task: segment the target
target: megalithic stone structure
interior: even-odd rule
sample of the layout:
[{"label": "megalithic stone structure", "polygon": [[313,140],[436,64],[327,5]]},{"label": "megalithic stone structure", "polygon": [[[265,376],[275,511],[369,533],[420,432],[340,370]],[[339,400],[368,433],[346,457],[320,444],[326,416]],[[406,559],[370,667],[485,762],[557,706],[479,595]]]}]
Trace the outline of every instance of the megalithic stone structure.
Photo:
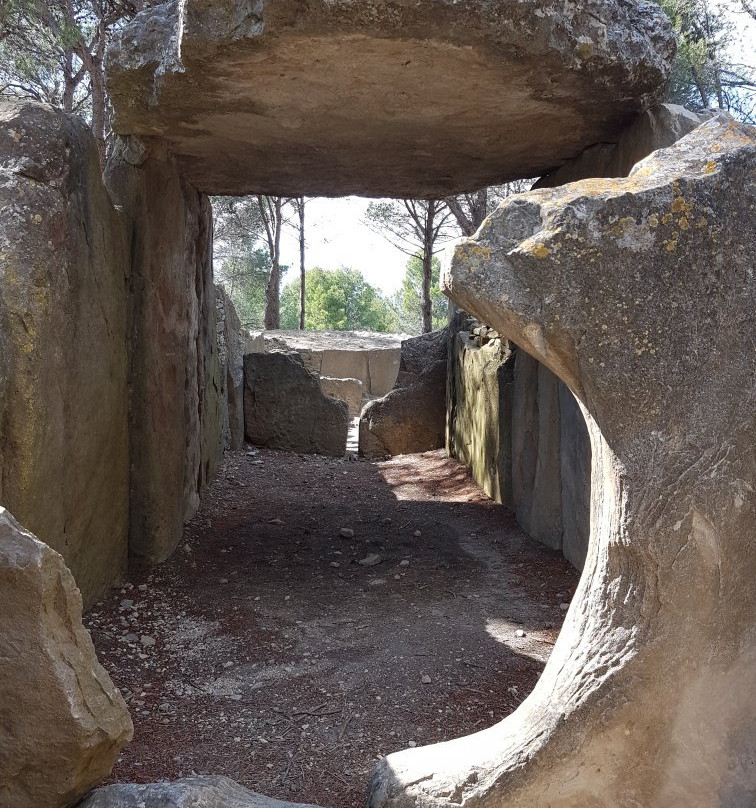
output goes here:
[{"label": "megalithic stone structure", "polygon": [[753,753],[756,734],[756,550],[754,489],[756,287],[753,276],[756,197],[756,131],[727,118],[713,118],[671,147],[640,161],[627,179],[589,180],[509,198],[474,237],[458,244],[444,280],[453,301],[506,335],[558,375],[580,399],[592,439],[591,538],[585,570],[554,651],[536,688],[516,712],[494,727],[460,740],[393,753],[380,763],[372,782],[370,808],[438,808],[463,805],[478,808],[625,808],[726,808],[755,804],[756,776]]}]

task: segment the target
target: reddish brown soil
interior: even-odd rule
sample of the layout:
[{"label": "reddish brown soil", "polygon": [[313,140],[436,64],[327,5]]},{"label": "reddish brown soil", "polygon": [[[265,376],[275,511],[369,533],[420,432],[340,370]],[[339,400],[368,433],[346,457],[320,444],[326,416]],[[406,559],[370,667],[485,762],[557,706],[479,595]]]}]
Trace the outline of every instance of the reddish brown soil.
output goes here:
[{"label": "reddish brown soil", "polygon": [[[379,757],[412,744],[428,744],[478,730],[507,716],[531,690],[554,643],[563,615],[559,605],[571,598],[579,575],[557,554],[526,538],[509,511],[483,496],[460,465],[437,452],[401,457],[385,463],[353,462],[279,452],[250,450],[229,456],[173,559],[131,581],[86,617],[101,660],[124,693],[134,717],[135,738],[115,767],[111,780],[146,782],[192,774],[225,774],[251,788],[280,798],[345,808],[364,804],[367,777]],[[357,563],[373,552],[382,558],[374,567]],[[354,529],[354,539],[338,537],[342,526]]]}]

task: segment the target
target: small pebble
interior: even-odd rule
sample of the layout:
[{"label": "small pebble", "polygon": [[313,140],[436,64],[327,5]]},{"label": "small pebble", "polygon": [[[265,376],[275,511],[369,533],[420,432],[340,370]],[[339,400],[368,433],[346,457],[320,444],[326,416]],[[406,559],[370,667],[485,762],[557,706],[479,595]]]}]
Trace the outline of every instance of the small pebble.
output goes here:
[{"label": "small pebble", "polygon": [[339,536],[342,538],[350,539],[354,537],[354,530],[350,528],[346,527],[342,527],[339,531]]},{"label": "small pebble", "polygon": [[407,559],[403,559],[403,560],[399,562],[399,566],[403,567],[407,567],[410,565],[410,561]]},{"label": "small pebble", "polygon": [[358,561],[359,565],[368,567],[377,565],[381,563],[383,559],[379,554],[372,553]]},{"label": "small pebble", "polygon": [[140,639],[141,644],[145,647],[155,646],[155,639],[148,635],[142,635]]},{"label": "small pebble", "polygon": [[521,630],[523,629],[518,629],[515,633],[517,637],[521,638],[526,636],[525,631]]},{"label": "small pebble", "polygon": [[140,592],[144,592],[148,590],[147,584],[141,584],[137,587]]},{"label": "small pebble", "polygon": [[420,537],[422,534],[420,530],[415,530],[413,534],[416,537]]},{"label": "small pebble", "polygon": [[268,524],[273,525],[279,526],[284,524],[282,520],[279,518],[275,518],[268,520]]},{"label": "small pebble", "polygon": [[569,603],[565,602],[561,602],[559,606],[560,610],[565,611],[569,610]]},{"label": "small pebble", "polygon": [[424,684],[429,684],[433,681],[429,675],[426,674],[422,676],[421,681]]}]

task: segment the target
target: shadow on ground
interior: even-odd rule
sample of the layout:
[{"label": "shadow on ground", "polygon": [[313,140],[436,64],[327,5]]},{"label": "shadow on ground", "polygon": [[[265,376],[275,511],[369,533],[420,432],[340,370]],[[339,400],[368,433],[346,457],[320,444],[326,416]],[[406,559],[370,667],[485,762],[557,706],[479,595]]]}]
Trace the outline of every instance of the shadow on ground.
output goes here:
[{"label": "shadow on ground", "polygon": [[[396,749],[448,739],[483,728],[511,713],[533,687],[549,654],[579,575],[559,555],[526,538],[507,509],[490,501],[472,482],[463,466],[437,452],[400,457],[380,464],[250,449],[229,456],[173,559],[131,581],[86,616],[101,660],[124,693],[134,717],[135,739],[119,760],[111,780],[145,782],[197,773],[225,774],[251,788],[276,797],[343,808],[364,804],[368,776],[377,759]],[[350,539],[339,535],[342,527],[354,532]]]}]

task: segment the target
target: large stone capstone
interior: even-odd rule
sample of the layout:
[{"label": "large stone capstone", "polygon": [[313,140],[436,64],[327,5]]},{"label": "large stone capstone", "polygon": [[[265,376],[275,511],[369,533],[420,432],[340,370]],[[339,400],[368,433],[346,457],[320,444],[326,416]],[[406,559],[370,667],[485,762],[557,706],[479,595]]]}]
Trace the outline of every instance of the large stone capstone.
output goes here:
[{"label": "large stone capstone", "polygon": [[399,3],[382,0],[227,0],[181,0],[148,7],[117,34],[107,59],[108,84],[115,112],[115,132],[167,142],[187,179],[200,190],[216,194],[261,192],[289,195],[441,196],[516,178],[542,175],[594,143],[615,140],[625,122],[658,98],[676,46],[668,21],[656,4],[637,0],[567,3],[556,0],[405,0]]},{"label": "large stone capstone", "polygon": [[19,525],[6,509],[0,506],[0,805],[4,808],[66,808],[73,805],[109,774],[120,750],[131,740],[133,728],[124,700],[98,662],[90,636],[81,623],[83,600],[61,556]]},{"label": "large stone capstone", "polygon": [[474,236],[458,244],[443,283],[455,302],[526,350],[561,378],[580,401],[592,441],[591,536],[583,576],[552,654],[532,694],[503,722],[467,738],[390,754],[379,764],[370,799],[370,808],[438,808],[468,804],[481,808],[554,808],[640,806],[647,808],[730,808],[754,804],[756,781],[754,758],[756,634],[755,457],[756,364],[753,351],[756,311],[753,265],[756,198],[756,131],[724,117],[709,120],[670,148],[659,151],[636,165],[628,178],[588,180],[510,197]]}]

